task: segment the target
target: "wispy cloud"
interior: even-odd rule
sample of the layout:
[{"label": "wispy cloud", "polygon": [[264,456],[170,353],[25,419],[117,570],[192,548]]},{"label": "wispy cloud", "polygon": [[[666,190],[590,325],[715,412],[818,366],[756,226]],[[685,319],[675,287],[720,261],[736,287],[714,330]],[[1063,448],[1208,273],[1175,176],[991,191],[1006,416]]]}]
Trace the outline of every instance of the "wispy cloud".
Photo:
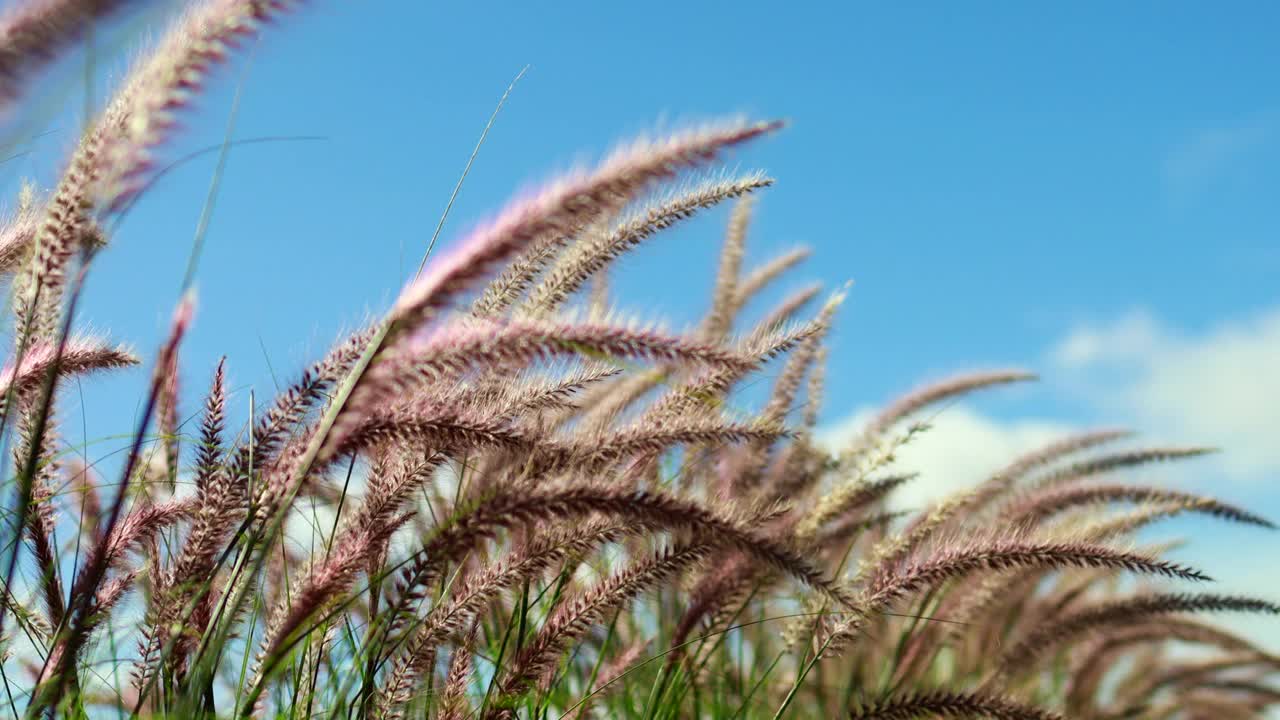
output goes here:
[{"label": "wispy cloud", "polygon": [[1226,176],[1240,166],[1254,150],[1272,141],[1277,135],[1280,113],[1266,113],[1241,124],[1204,130],[1176,145],[1166,154],[1161,171],[1161,179],[1165,192],[1175,202],[1184,202]]}]

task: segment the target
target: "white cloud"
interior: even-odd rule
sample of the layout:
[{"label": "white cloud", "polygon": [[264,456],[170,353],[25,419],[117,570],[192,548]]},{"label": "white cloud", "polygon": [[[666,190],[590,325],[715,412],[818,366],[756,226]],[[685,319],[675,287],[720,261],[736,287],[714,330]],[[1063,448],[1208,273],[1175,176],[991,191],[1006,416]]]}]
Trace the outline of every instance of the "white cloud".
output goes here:
[{"label": "white cloud", "polygon": [[[1127,425],[1141,432],[1145,443],[1183,442],[1221,446],[1223,454],[1179,468],[1163,466],[1149,479],[1160,484],[1185,479],[1190,489],[1249,504],[1249,508],[1273,518],[1280,512],[1280,495],[1266,482],[1225,489],[1213,483],[1215,477],[1257,481],[1280,477],[1280,306],[1216,325],[1201,332],[1178,331],[1148,312],[1134,311],[1111,322],[1077,327],[1047,351],[1044,382],[1048,390],[1080,400],[1091,415],[1077,424],[1041,419],[1001,420],[962,403],[942,410],[931,429],[899,454],[900,468],[920,471],[923,475],[899,491],[895,506],[912,510],[979,481],[1018,454],[1085,426]],[[1173,557],[1207,572],[1219,581],[1210,590],[1280,600],[1280,588],[1267,560],[1277,552],[1276,536],[1242,528],[1189,520],[1173,528],[1192,529],[1194,542]],[[1280,623],[1269,617],[1243,615],[1212,618],[1269,648],[1280,649]],[[820,438],[833,446],[851,439],[872,415],[864,409],[828,429]],[[1157,537],[1167,537],[1167,525],[1156,529]]]},{"label": "white cloud", "polygon": [[1059,369],[1050,376],[1059,378],[1105,414],[1131,421],[1145,432],[1180,441],[1212,444],[1224,448],[1220,466],[1234,478],[1257,479],[1280,472],[1280,444],[1275,437],[1280,428],[1280,307],[1241,320],[1225,322],[1199,334],[1182,334],[1161,324],[1148,313],[1134,312],[1110,324],[1077,328],[1051,352],[1051,361]]},{"label": "white cloud", "polygon": [[[1049,390],[1083,403],[1095,416],[1089,425],[1130,425],[1151,442],[1214,445],[1225,451],[1213,461],[1213,472],[1236,480],[1259,481],[1280,475],[1280,311],[1279,307],[1217,325],[1199,333],[1185,333],[1169,327],[1147,311],[1133,311],[1109,323],[1080,326],[1047,351],[1045,381]],[[921,471],[922,477],[904,489],[901,503],[912,506],[973,483],[1019,453],[1080,427],[1057,420],[1031,419],[1001,420],[982,414],[964,403],[941,410],[932,429],[899,453],[901,468]],[[865,408],[824,430],[823,439],[833,446],[849,441],[871,416]]]},{"label": "white cloud", "polygon": [[[899,489],[893,497],[893,506],[904,509],[922,508],[931,501],[972,486],[1003,466],[1020,453],[1035,449],[1067,433],[1071,427],[1064,423],[1037,420],[1001,421],[986,416],[965,405],[954,405],[944,409],[931,420],[931,427],[898,452],[895,468],[920,473],[919,477]],[[872,416],[872,410],[862,410],[823,432],[819,440],[833,448],[848,444]]]}]

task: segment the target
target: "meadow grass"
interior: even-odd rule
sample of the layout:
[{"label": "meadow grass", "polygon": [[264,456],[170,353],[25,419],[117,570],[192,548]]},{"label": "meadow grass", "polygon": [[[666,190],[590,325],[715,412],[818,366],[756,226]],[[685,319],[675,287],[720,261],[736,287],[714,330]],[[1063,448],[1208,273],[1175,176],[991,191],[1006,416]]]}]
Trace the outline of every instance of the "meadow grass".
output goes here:
[{"label": "meadow grass", "polygon": [[[774,182],[764,174],[716,171],[728,151],[779,130],[781,123],[730,120],[622,146],[595,166],[549,182],[427,260],[383,316],[338,342],[241,427],[227,416],[226,358],[209,378],[192,378],[181,361],[195,296],[183,295],[162,346],[145,361],[123,346],[81,333],[74,323],[85,272],[114,239],[112,227],[157,173],[155,155],[210,72],[266,22],[295,10],[287,0],[202,0],[136,65],[81,139],[52,191],[26,190],[0,232],[0,269],[10,277],[11,352],[0,377],[8,507],[0,626],[2,705],[15,717],[636,718],[1237,718],[1256,717],[1277,700],[1275,656],[1202,618],[1214,613],[1280,613],[1275,603],[1205,590],[1206,572],[1164,559],[1165,547],[1139,545],[1135,534],[1159,520],[1190,512],[1270,530],[1271,522],[1229,502],[1124,479],[1137,466],[1194,459],[1208,448],[1122,445],[1130,433],[1106,428],[1074,434],[1010,461],[982,482],[916,513],[899,511],[892,493],[916,478],[895,457],[945,404],[969,394],[1036,379],[1020,368],[969,372],[924,385],[884,407],[849,444],[828,448],[817,439],[826,349],[844,293],[805,287],[759,315],[744,310],[809,254],[802,249],[744,268],[755,196]],[[676,332],[617,312],[606,281],[610,264],[656,234],[719,204],[732,205],[706,314],[695,327]],[[104,479],[68,454],[57,407],[74,378],[146,362],[151,376],[118,480]],[[16,113],[40,70],[82,38],[87,24],[122,11],[130,2],[30,0],[0,16],[0,108]],[[183,426],[180,386],[206,385],[195,432]],[[769,386],[759,403],[741,398],[749,383]]]}]

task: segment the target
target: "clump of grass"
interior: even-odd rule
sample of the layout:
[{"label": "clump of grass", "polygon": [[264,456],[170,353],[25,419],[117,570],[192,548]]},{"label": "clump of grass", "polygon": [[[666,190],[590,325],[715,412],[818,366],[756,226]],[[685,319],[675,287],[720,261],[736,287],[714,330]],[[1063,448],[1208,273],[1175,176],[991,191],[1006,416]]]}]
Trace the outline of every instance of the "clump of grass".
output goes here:
[{"label": "clump of grass", "polygon": [[[62,458],[57,407],[68,378],[138,363],[130,351],[75,334],[71,319],[85,271],[113,239],[105,228],[147,187],[153,153],[174,129],[175,114],[235,44],[292,2],[207,0],[192,9],[129,78],[77,147],[55,191],[25,197],[0,234],[0,269],[13,274],[13,348],[0,376],[0,418],[11,448],[6,478],[14,498],[0,615],[5,701],[15,716],[577,718],[594,717],[1108,718],[1247,717],[1276,702],[1277,659],[1253,642],[1192,618],[1212,612],[1280,613],[1264,599],[1182,590],[1208,576],[1131,544],[1138,528],[1185,511],[1270,529],[1268,519],[1216,499],[1100,477],[1149,463],[1194,458],[1205,448],[1159,447],[1098,453],[1128,433],[1108,428],[1068,437],[1011,462],[984,482],[909,517],[891,508],[892,492],[916,477],[894,455],[928,426],[918,419],[941,402],[1035,376],[1015,368],[958,375],[910,392],[887,406],[851,444],[832,450],[814,441],[829,335],[843,294],[802,318],[819,291],[808,287],[754,318],[743,313],[751,300],[809,254],[805,248],[744,268],[754,196],[773,182],[761,174],[696,178],[733,148],[778,130],[780,123],[729,121],[623,147],[596,167],[546,184],[425,265],[384,317],[339,342],[236,434],[228,426],[225,358],[209,379],[196,436],[179,443],[180,359],[193,299],[184,297],[158,355],[123,471],[113,490]],[[703,322],[682,333],[623,318],[610,309],[604,274],[616,259],[685,217],[734,202]],[[123,3],[30,2],[8,18],[9,46],[0,52],[0,101],[20,100],[23,76],[78,36],[67,21]],[[755,410],[743,409],[737,390],[773,375],[771,390]],[[314,506],[327,509],[329,522],[299,528]],[[1207,651],[1194,659],[1177,649],[1190,643]]]}]

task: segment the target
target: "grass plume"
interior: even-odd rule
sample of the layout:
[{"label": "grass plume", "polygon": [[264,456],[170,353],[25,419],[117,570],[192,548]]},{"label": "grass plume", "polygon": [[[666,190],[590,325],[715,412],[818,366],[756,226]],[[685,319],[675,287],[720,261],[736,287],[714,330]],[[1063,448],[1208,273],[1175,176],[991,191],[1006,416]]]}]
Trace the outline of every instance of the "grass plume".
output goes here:
[{"label": "grass plume", "polygon": [[[93,261],[129,228],[118,222],[157,176],[156,157],[217,67],[265,25],[302,5],[288,0],[197,0],[131,69],[75,145],[47,196],[26,187],[0,229],[0,274],[11,277],[10,354],[0,367],[0,431],[7,432],[9,562],[0,596],[0,679],[11,714],[28,718],[558,718],[993,718],[1253,717],[1278,701],[1276,657],[1198,616],[1208,612],[1280,613],[1268,599],[1181,590],[1209,575],[1166,558],[1166,546],[1132,547],[1135,532],[1185,511],[1266,530],[1274,525],[1245,506],[1112,475],[1209,452],[1195,445],[1113,449],[1129,433],[1107,428],[1071,434],[995,468],[984,481],[923,509],[901,510],[894,494],[919,477],[897,452],[929,428],[926,414],[969,394],[1036,378],[1021,368],[957,374],[892,399],[848,446],[825,448],[819,414],[843,372],[828,349],[847,290],[806,286],[760,309],[759,298],[812,253],[802,247],[753,264],[752,216],[775,181],[762,173],[729,174],[718,168],[736,148],[776,132],[783,123],[731,119],[639,140],[519,196],[423,266],[381,316],[345,336],[246,417],[236,413],[235,358],[193,369],[181,347],[194,322],[192,294],[183,296],[150,371],[117,479],[97,450],[70,448],[62,411],[80,382],[141,363],[127,347],[83,333],[76,307]],[[696,215],[718,215],[725,228],[704,314],[680,330],[631,320],[608,277],[625,254]],[[26,0],[0,17],[0,109],[17,112],[33,75],[126,1]],[[1204,650],[1194,662],[1174,649],[1180,643]]]}]

